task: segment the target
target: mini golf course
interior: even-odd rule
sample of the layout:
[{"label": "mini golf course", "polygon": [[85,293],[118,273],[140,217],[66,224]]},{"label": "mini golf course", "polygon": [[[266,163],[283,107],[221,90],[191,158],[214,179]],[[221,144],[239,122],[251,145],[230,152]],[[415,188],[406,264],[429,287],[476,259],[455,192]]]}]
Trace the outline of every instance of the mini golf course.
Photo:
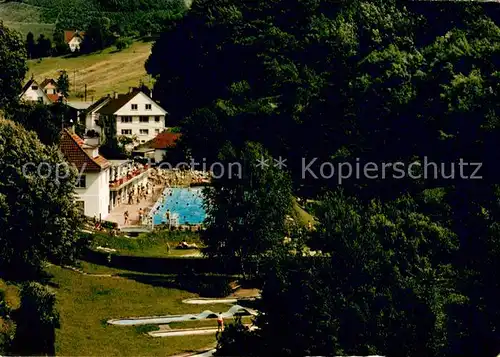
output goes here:
[{"label": "mini golf course", "polygon": [[213,304],[222,303],[235,304],[239,301],[253,301],[261,297],[259,296],[255,297],[239,298],[238,299],[234,298],[220,298],[216,299],[210,298],[200,298],[186,299],[182,301],[183,303],[188,304],[197,304],[201,305],[206,304]]},{"label": "mini golf course", "polygon": [[[108,320],[107,322],[112,325],[131,326],[143,325],[160,324],[168,324],[172,322],[184,322],[188,321],[209,319],[218,317],[218,314],[209,310],[205,310],[199,314],[171,315],[160,316],[140,317],[121,319],[116,319]],[[234,305],[226,312],[222,313],[222,318],[233,318],[237,316],[256,316],[258,313],[254,310],[249,308],[245,308],[239,305]],[[197,332],[192,334],[198,334]]]}]

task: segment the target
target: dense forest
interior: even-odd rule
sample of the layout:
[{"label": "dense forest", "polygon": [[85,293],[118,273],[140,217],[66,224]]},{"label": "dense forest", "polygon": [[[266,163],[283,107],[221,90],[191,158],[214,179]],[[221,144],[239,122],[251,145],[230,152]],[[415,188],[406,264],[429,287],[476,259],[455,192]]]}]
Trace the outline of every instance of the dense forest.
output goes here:
[{"label": "dense forest", "polygon": [[158,1],[148,0],[135,1],[107,0],[92,0],[88,1],[80,0],[65,1],[59,0],[25,0],[20,2],[35,6],[40,9],[43,22],[56,24],[57,29],[85,29],[91,24],[92,20],[103,18],[108,18],[114,30],[121,35],[133,35],[142,32],[150,32],[157,33],[161,32],[164,26],[168,25],[169,21],[180,17],[182,13],[186,10],[186,6],[183,0],[162,0]]},{"label": "dense forest", "polygon": [[[208,192],[208,227],[203,237],[208,255],[214,259],[239,258],[243,273],[260,279],[264,284],[256,332],[250,332],[241,325],[227,330],[219,341],[220,355],[274,355],[278,356],[372,354],[391,356],[496,356],[500,350],[500,311],[497,299],[500,286],[496,273],[500,259],[499,152],[497,147],[500,137],[500,31],[497,4],[477,6],[471,2],[345,1],[321,0],[202,0],[194,2],[190,12],[156,42],[145,69],[156,78],[155,96],[182,125],[182,144],[198,162],[244,162],[244,177],[230,178],[222,175]],[[317,219],[314,229],[306,231],[283,226],[293,194],[312,199],[311,211]],[[261,171],[256,164],[286,158],[285,174],[272,166]],[[307,259],[298,254],[306,246],[318,253]],[[361,167],[359,175],[342,173],[339,169]],[[395,164],[413,168],[400,176]],[[313,176],[303,165],[314,159]],[[282,243],[284,236],[291,238],[289,245]],[[365,173],[368,162],[373,171]]]}]

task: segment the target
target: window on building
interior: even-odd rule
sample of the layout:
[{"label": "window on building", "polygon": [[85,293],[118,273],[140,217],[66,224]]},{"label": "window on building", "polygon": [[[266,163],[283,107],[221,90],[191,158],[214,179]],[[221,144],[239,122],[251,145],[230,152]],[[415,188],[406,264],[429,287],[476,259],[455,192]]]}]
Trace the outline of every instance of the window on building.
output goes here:
[{"label": "window on building", "polygon": [[155,117],[155,122],[160,122],[160,117],[158,116]]},{"label": "window on building", "polygon": [[158,134],[160,133],[160,129],[155,129],[155,133]]},{"label": "window on building", "polygon": [[141,140],[141,143],[145,143],[145,140]]},{"label": "window on building", "polygon": [[138,109],[138,105],[136,104],[131,104],[131,110],[137,110]]},{"label": "window on building", "polygon": [[142,135],[147,135],[149,134],[149,130],[147,129],[140,129],[139,133]]},{"label": "window on building", "polygon": [[30,88],[33,90],[38,90],[38,86],[34,85]]},{"label": "window on building", "polygon": [[139,118],[141,123],[148,123],[149,121],[149,117],[147,116],[142,116]]},{"label": "window on building", "polygon": [[39,103],[43,103],[43,97],[38,97],[38,101]]},{"label": "window on building", "polygon": [[132,130],[130,129],[122,129],[121,132],[122,135],[130,135],[132,134]]},{"label": "window on building", "polygon": [[122,116],[121,118],[121,122],[124,123],[131,123],[132,121],[132,117],[130,116]]},{"label": "window on building", "polygon": [[150,104],[146,104],[145,107],[146,110],[151,110],[152,109],[152,105]]},{"label": "window on building", "polygon": [[79,175],[77,178],[76,184],[75,187],[80,188],[86,188],[86,176],[84,175]]}]

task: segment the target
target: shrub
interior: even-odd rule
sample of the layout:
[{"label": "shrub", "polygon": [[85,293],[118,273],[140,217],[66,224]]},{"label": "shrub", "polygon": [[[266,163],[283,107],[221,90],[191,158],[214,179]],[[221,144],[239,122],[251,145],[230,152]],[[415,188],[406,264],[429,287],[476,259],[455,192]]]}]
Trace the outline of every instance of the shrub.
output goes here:
[{"label": "shrub", "polygon": [[118,38],[115,44],[117,50],[120,51],[124,49],[129,47],[132,43],[132,39],[128,37],[122,37]]},{"label": "shrub", "polygon": [[257,349],[261,345],[255,335],[249,331],[248,327],[244,326],[241,320],[241,317],[237,317],[234,323],[227,326],[218,341],[215,356],[249,356],[256,355],[254,356],[263,355]]},{"label": "shrub", "polygon": [[108,229],[116,229],[118,226],[119,225],[115,222],[105,221],[102,222],[102,227]]},{"label": "shrub", "polygon": [[14,317],[17,324],[17,329],[13,345],[14,349],[14,354],[21,355],[55,355],[55,328],[59,328],[59,315],[56,309],[56,295],[43,285],[35,282],[24,284],[21,290],[21,304]]},{"label": "shrub", "polygon": [[148,325],[140,325],[135,328],[136,333],[139,334],[145,334],[149,332],[156,331],[160,330],[159,326],[151,324],[146,324]]},{"label": "shrub", "polygon": [[218,279],[205,283],[201,283],[199,286],[199,295],[206,297],[215,297],[213,298],[225,297],[231,294],[232,290],[229,284],[229,279]]}]

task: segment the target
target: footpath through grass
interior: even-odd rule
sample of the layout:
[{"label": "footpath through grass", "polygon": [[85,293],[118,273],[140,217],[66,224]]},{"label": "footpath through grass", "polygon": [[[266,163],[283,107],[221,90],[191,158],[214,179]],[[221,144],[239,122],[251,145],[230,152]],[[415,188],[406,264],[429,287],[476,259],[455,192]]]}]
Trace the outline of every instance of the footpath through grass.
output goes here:
[{"label": "footpath through grass", "polygon": [[143,334],[141,329],[133,326],[128,327],[108,325],[106,321],[113,318],[118,318],[191,313],[198,313],[208,309],[214,311],[227,311],[230,306],[225,304],[207,305],[202,306],[183,304],[181,300],[197,295],[180,290],[120,277],[101,277],[87,276],[56,266],[51,266],[46,269],[53,277],[51,281],[55,287],[61,320],[61,329],[57,330],[56,351],[57,355],[74,356],[154,356],[158,355],[165,356],[202,349],[215,343],[215,335],[197,336],[180,336],[165,338],[154,338]]},{"label": "footpath through grass", "polygon": [[144,65],[151,51],[152,42],[134,42],[129,48],[117,53],[114,47],[92,54],[73,57],[69,56],[44,58],[40,60],[32,60],[28,61],[29,70],[26,77],[26,81],[33,74],[36,80],[42,80],[46,78],[58,78],[60,70],[66,70],[70,78],[70,100],[82,100],[76,96],[83,93],[85,84],[87,84],[87,101],[91,101],[92,97],[96,100],[103,96],[114,93],[127,93],[130,87],[137,87],[142,79],[147,84],[148,77],[145,70]]}]

